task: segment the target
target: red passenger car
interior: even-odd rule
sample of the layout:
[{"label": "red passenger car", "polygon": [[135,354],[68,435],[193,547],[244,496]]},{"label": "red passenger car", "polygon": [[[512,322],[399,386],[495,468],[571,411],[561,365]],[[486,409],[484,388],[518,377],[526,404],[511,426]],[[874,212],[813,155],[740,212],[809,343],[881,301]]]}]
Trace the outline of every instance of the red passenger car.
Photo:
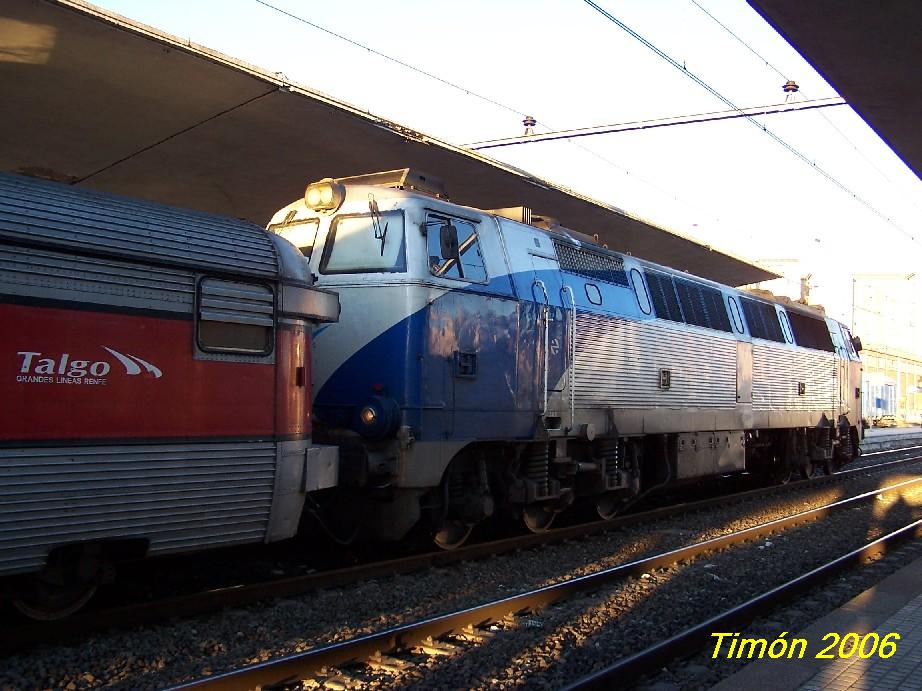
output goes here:
[{"label": "red passenger car", "polygon": [[261,228],[242,221],[0,173],[0,363],[0,592],[30,616],[50,618],[66,614],[85,603],[113,560],[288,538],[296,532],[306,492],[335,485],[339,460],[333,448],[311,446],[310,333],[314,324],[339,318],[337,295],[314,288],[305,260],[294,246]]}]

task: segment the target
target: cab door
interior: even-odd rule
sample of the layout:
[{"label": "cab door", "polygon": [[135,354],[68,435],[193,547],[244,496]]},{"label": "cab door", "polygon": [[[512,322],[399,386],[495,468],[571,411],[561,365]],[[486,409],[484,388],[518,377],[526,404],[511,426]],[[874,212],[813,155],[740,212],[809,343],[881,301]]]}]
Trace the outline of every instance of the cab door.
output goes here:
[{"label": "cab door", "polygon": [[519,380],[531,384],[528,391],[533,410],[539,414],[559,416],[561,411],[551,408],[558,407],[554,395],[563,391],[567,384],[568,332],[567,316],[573,307],[565,296],[552,238],[537,230],[516,227],[514,232],[504,233],[509,252],[517,294],[520,300],[520,343]]},{"label": "cab door", "polygon": [[433,356],[432,363],[440,362],[440,371],[431,370],[425,378],[441,381],[449,427],[444,432],[445,439],[463,439],[506,436],[523,433],[517,426],[515,412],[517,405],[516,388],[517,308],[502,247],[494,224],[432,211],[427,215],[426,230],[429,280],[448,290],[431,303],[428,310],[429,351]]}]

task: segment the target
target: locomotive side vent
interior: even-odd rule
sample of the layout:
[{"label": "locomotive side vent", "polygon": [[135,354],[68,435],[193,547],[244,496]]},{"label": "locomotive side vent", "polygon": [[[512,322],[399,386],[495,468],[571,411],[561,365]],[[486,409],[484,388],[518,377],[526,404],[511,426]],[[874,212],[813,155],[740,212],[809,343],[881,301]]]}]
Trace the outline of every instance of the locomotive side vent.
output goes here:
[{"label": "locomotive side vent", "polygon": [[561,270],[595,280],[599,280],[627,287],[629,286],[622,258],[615,255],[605,254],[584,249],[567,243],[554,242]]},{"label": "locomotive side vent", "polygon": [[657,317],[671,321],[728,332],[732,331],[729,316],[720,291],[710,286],[661,273],[648,271],[647,276]]},{"label": "locomotive side vent", "polygon": [[752,337],[784,343],[785,339],[782,331],[777,312],[774,305],[745,297],[741,297],[744,314]]}]

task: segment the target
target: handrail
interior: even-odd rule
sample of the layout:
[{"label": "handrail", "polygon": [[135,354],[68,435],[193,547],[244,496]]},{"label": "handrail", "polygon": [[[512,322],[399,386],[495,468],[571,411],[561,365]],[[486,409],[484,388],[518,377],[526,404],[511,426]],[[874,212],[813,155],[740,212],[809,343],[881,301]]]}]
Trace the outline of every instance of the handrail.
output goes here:
[{"label": "handrail", "polygon": [[569,373],[570,423],[571,429],[575,427],[575,402],[576,380],[576,326],[577,306],[575,300],[575,294],[571,286],[567,285],[563,285],[561,289],[561,298],[564,292],[569,293],[571,305],[571,313]]},{"label": "handrail", "polygon": [[536,277],[534,280],[533,287],[536,285],[540,287],[544,296],[543,318],[544,324],[544,361],[542,406],[540,415],[543,417],[546,414],[548,401],[549,337],[549,297],[545,283]]}]

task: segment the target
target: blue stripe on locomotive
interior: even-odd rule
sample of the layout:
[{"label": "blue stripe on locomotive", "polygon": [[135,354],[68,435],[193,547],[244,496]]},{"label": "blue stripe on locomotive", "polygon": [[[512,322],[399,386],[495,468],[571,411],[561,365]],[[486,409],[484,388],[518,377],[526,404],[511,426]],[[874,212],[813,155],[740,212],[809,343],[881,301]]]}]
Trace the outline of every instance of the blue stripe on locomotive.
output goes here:
[{"label": "blue stripe on locomotive", "polygon": [[[443,440],[533,438],[543,395],[543,357],[538,356],[543,345],[543,293],[533,289],[536,277],[547,286],[551,320],[549,334],[553,353],[549,358],[548,394],[566,374],[567,313],[570,303],[561,286],[570,284],[580,312],[614,313],[631,318],[644,318],[637,308],[631,289],[546,269],[495,277],[489,286],[469,284],[446,293],[373,338],[337,368],[316,394],[315,414],[326,425],[355,429],[358,411],[376,395],[394,399],[403,411],[402,424],[409,425],[420,441]],[[472,377],[462,372],[456,358],[475,353],[477,371]],[[585,284],[595,284],[603,298],[602,307],[588,302]],[[525,299],[512,297],[512,284]]]}]

